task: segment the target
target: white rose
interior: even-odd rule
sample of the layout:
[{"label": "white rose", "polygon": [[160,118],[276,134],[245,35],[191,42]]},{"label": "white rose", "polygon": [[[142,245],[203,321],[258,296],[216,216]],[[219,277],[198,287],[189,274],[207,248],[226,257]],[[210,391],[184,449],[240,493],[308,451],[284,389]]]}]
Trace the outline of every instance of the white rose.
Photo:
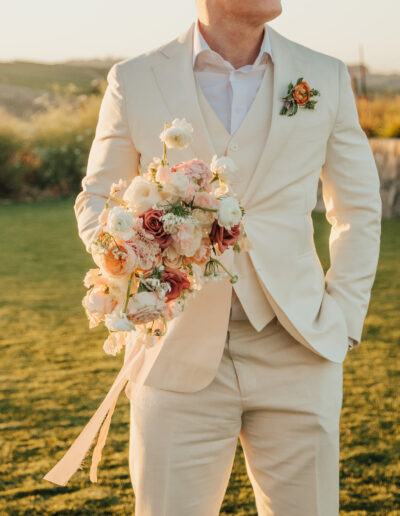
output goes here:
[{"label": "white rose", "polygon": [[105,326],[111,331],[130,331],[134,329],[134,325],[128,318],[126,313],[120,312],[114,312],[105,316]]},{"label": "white rose", "polygon": [[135,234],[132,228],[134,221],[132,213],[121,206],[117,206],[112,208],[109,212],[107,220],[107,224],[105,230],[115,237],[124,240],[129,240]]},{"label": "white rose", "polygon": [[235,163],[230,157],[224,156],[217,158],[217,155],[214,155],[211,162],[210,168],[213,173],[218,176],[219,179],[225,183],[229,184],[236,183],[240,182],[240,176],[239,171]]},{"label": "white rose", "polygon": [[239,203],[237,199],[233,197],[228,197],[221,200],[218,210],[218,224],[226,228],[227,229],[231,229],[231,227],[237,225],[241,221],[242,215]]},{"label": "white rose", "polygon": [[136,217],[145,211],[153,206],[153,205],[162,200],[160,193],[159,193],[157,185],[141,176],[135,176],[131,183],[125,192],[123,198],[127,203],[130,209]]},{"label": "white rose", "polygon": [[192,139],[193,128],[190,123],[187,122],[185,118],[181,119],[175,118],[172,122],[171,126],[166,128],[160,135],[161,141],[165,143],[168,148],[177,148],[182,149],[188,146]]}]

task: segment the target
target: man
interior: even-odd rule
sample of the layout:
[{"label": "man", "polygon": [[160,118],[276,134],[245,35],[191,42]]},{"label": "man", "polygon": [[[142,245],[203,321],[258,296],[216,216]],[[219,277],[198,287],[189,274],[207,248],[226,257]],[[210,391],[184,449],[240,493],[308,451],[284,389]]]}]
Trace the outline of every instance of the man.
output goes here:
[{"label": "man", "polygon": [[[131,375],[127,393],[131,400],[130,466],[138,516],[210,516],[219,513],[229,478],[239,436],[260,515],[288,516],[338,515],[339,423],[342,399],[342,364],[348,348],[359,344],[379,255],[381,205],[378,175],[366,137],[360,127],[347,69],[341,61],[296,44],[271,29],[267,23],[281,13],[280,0],[197,0],[198,20],[179,37],[157,49],[112,66],[85,177],[75,205],[80,234],[88,249],[99,227],[97,220],[112,182],[133,177],[161,151],[158,135],[165,121],[184,117],[194,126],[193,143],[187,150],[169,150],[170,163],[196,157],[209,163],[213,154],[230,156],[240,168],[241,180],[236,189],[246,211],[246,230],[252,247],[248,252],[223,254],[225,264],[240,276],[233,289],[228,281],[207,285],[189,305],[155,347],[147,351],[140,370]],[[329,243],[331,264],[325,278],[314,245],[311,212],[315,206],[318,178],[322,178],[326,217],[332,226]],[[285,100],[290,83],[297,87],[291,98]]]}]

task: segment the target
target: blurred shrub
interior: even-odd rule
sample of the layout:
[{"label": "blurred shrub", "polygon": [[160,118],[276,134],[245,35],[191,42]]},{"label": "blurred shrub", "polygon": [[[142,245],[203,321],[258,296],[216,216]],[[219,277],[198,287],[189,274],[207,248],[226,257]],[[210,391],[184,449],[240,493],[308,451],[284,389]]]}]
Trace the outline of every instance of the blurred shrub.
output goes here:
[{"label": "blurred shrub", "polygon": [[100,104],[105,88],[104,82],[98,92],[87,96],[81,95],[72,100],[68,98],[61,100],[57,106],[49,106],[45,111],[37,113],[28,120],[23,120],[9,114],[4,110],[0,110],[0,199],[21,199],[25,200],[57,196],[66,196],[77,192],[80,187],[80,182],[86,171],[88,153],[94,136]]},{"label": "blurred shrub", "polygon": [[361,98],[357,99],[357,107],[358,107],[360,123],[368,137],[396,138],[400,137],[400,95],[393,97],[376,97],[372,99],[367,99]]}]

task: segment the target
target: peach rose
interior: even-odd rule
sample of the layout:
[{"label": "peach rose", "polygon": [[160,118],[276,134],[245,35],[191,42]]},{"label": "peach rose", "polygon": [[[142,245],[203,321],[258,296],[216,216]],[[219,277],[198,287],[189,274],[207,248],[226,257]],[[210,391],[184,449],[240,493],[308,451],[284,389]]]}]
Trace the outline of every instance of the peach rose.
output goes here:
[{"label": "peach rose", "polygon": [[132,273],[137,268],[137,256],[131,247],[123,245],[119,243],[114,245],[103,253],[99,253],[93,256],[96,263],[107,274],[118,277],[125,276]]},{"label": "peach rose", "polygon": [[304,105],[309,101],[310,95],[310,88],[307,82],[303,81],[298,84],[295,88],[293,93],[293,97],[296,102],[299,106],[303,106]]}]

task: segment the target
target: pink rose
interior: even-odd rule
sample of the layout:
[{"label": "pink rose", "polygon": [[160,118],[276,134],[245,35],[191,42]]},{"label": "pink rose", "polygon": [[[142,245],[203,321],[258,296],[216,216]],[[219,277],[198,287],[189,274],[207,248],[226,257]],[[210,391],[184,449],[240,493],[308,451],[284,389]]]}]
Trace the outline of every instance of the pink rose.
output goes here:
[{"label": "pink rose", "polygon": [[217,220],[215,220],[211,229],[210,238],[213,243],[218,245],[218,248],[221,254],[227,249],[235,244],[239,239],[241,235],[241,228],[240,224],[233,226],[229,230],[219,225]]},{"label": "pink rose", "polygon": [[152,235],[153,235],[155,241],[157,242],[161,249],[165,249],[167,247],[171,244],[173,240],[171,235],[166,233],[164,229],[162,221],[160,219],[163,214],[164,214],[163,210],[157,210],[150,208],[143,213],[140,217],[143,221],[143,227],[144,231]]},{"label": "pink rose", "polygon": [[210,182],[213,177],[212,173],[208,166],[202,161],[197,159],[193,159],[187,162],[181,162],[170,169],[174,172],[182,172],[189,177],[190,180],[196,180],[200,187],[204,188],[208,187]]},{"label": "pink rose", "polygon": [[165,306],[165,302],[159,298],[156,293],[144,291],[135,294],[129,300],[127,308],[127,316],[130,321],[137,324],[143,324],[159,318],[162,314]]},{"label": "pink rose", "polygon": [[190,289],[190,283],[185,273],[179,270],[166,267],[163,272],[162,277],[162,281],[168,283],[172,289],[166,293],[166,300],[169,301],[173,300],[179,297],[183,289]]},{"label": "pink rose", "polygon": [[197,250],[200,244],[202,236],[201,230],[191,221],[186,221],[181,223],[177,227],[177,231],[174,235],[174,244],[177,252],[186,256],[192,256]]}]

